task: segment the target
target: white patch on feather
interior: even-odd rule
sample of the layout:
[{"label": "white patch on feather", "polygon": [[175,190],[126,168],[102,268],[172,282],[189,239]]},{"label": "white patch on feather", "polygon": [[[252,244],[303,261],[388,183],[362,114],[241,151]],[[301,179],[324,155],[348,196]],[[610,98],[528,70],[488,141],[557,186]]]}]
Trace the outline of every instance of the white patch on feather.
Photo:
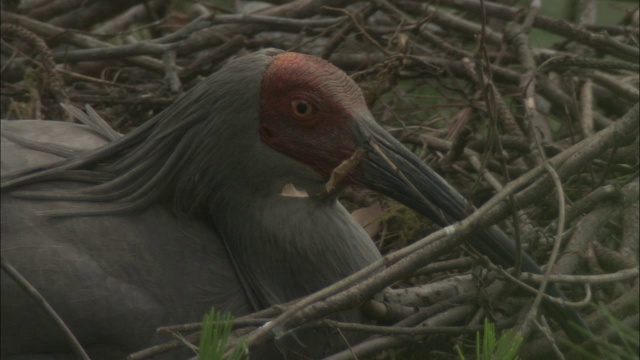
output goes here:
[{"label": "white patch on feather", "polygon": [[289,184],[284,185],[282,191],[280,195],[283,196],[288,197],[307,198],[309,197],[308,193],[304,190],[300,190],[296,189],[294,185],[291,183],[287,183]]}]

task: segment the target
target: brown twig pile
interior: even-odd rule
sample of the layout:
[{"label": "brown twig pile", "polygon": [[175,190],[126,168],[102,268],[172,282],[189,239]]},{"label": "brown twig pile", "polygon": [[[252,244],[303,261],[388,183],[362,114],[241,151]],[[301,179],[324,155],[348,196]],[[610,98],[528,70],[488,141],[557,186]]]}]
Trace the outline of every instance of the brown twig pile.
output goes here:
[{"label": "brown twig pile", "polygon": [[[167,0],[131,1],[52,0],[2,3],[2,118],[70,119],[59,104],[91,105],[120,132],[140,124],[173,102],[180,94],[236,56],[265,47],[274,47],[321,56],[351,74],[363,89],[376,118],[480,207],[467,220],[418,240],[435,229],[416,214],[358,188],[347,191],[343,201],[357,210],[359,218],[388,257],[343,282],[297,302],[237,319],[235,325],[249,333],[245,339],[251,347],[272,338],[275,327],[282,331],[302,326],[320,326],[375,334],[330,359],[379,354],[428,351],[440,359],[458,344],[473,354],[475,337],[459,336],[477,331],[485,316],[504,327],[522,323],[539,331],[522,347],[522,358],[546,358],[552,353],[576,354],[554,342],[553,328],[533,316],[542,295],[536,290],[541,282],[554,281],[566,284],[563,289],[597,335],[590,348],[623,357],[622,332],[638,328],[638,159],[639,35],[637,6],[615,25],[597,24],[595,0],[576,0],[575,18],[568,21],[540,15],[539,1],[532,1],[529,7],[510,7],[514,1],[441,0],[429,2],[406,0],[339,1],[303,0],[270,4],[247,3],[233,10],[198,2],[180,7]],[[541,277],[495,269],[475,254],[453,250],[479,227],[502,222],[522,247],[557,274]],[[316,319],[341,309],[359,306],[365,296],[383,290],[388,304],[369,302],[364,308],[390,326],[366,326]],[[558,39],[552,47],[538,48],[533,32],[554,34]],[[131,356],[137,360],[181,345],[181,339]],[[160,329],[169,334],[193,332],[199,325]],[[538,296],[532,311],[527,290]],[[479,273],[479,262],[496,271]],[[185,337],[196,342],[197,333]]]}]

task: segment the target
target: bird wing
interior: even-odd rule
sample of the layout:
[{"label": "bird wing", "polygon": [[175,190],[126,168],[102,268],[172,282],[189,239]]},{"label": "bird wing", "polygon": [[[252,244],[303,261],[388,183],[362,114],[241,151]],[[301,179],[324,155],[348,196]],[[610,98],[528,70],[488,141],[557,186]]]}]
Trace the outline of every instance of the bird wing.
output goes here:
[{"label": "bird wing", "polygon": [[[112,339],[111,345],[125,352],[139,349],[149,344],[157,326],[199,320],[214,304],[217,309],[240,315],[251,312],[253,308],[220,239],[213,228],[205,222],[191,219],[178,219],[163,207],[156,205],[140,213],[124,216],[78,217],[53,218],[39,215],[49,210],[79,206],[78,202],[40,201],[21,199],[2,193],[2,255],[11,264],[45,297],[83,343],[89,344],[107,338]],[[35,302],[3,272],[1,309],[2,323],[2,353],[32,350],[58,349],[66,341]],[[70,149],[85,150],[104,144],[103,140],[82,126],[66,123],[38,121],[3,121],[2,130],[26,139],[67,145]],[[2,174],[33,166],[41,166],[59,160],[58,156],[28,149],[3,137],[2,142]],[[78,187],[78,182],[34,184],[27,189],[53,191]]]}]

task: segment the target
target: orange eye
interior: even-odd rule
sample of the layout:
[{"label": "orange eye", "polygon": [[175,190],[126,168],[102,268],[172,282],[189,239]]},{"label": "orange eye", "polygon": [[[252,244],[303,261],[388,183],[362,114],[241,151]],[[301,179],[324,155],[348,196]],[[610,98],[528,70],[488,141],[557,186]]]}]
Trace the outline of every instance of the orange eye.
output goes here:
[{"label": "orange eye", "polygon": [[313,109],[312,105],[308,102],[304,100],[300,100],[299,99],[291,101],[291,110],[294,115],[298,117],[306,117],[312,114],[313,113]]}]

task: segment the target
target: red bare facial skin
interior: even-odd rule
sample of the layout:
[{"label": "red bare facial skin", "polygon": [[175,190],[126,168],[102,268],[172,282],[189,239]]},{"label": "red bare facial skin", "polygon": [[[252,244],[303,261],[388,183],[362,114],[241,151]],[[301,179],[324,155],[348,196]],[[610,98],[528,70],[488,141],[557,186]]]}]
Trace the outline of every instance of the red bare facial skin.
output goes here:
[{"label": "red bare facial skin", "polygon": [[[264,73],[261,92],[260,115],[260,126],[259,130],[261,141],[275,150],[309,166],[328,179],[332,171],[341,163],[352,156],[356,147],[351,122],[355,121],[355,115],[364,110],[368,111],[361,90],[349,76],[334,66],[322,59],[306,55],[293,53],[285,53],[276,56]],[[343,182],[354,182],[349,175]]]}]

